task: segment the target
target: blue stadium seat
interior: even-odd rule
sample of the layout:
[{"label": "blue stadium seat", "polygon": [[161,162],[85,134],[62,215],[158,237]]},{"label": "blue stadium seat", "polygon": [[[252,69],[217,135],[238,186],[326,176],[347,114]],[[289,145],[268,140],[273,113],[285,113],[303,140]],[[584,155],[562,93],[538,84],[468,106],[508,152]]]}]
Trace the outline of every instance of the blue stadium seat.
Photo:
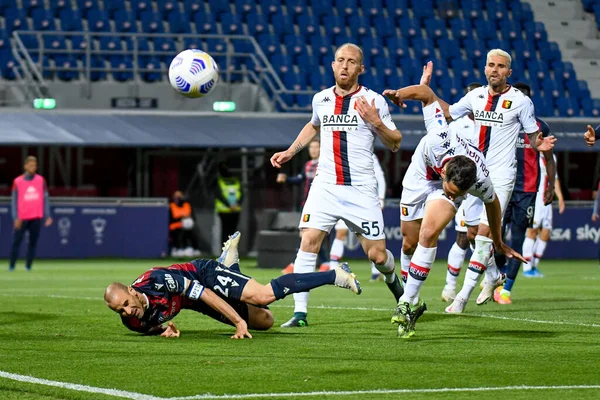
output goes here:
[{"label": "blue stadium seat", "polygon": [[280,54],[276,54],[271,58],[271,62],[274,68],[278,74],[284,74],[289,70],[293,69],[293,58],[289,55]]},{"label": "blue stadium seat", "polygon": [[191,28],[189,18],[186,14],[178,10],[176,10],[169,13],[167,20],[169,24],[169,33],[177,33],[186,34],[191,33]]},{"label": "blue stadium seat", "polygon": [[115,30],[118,32],[138,32],[137,25],[135,15],[132,11],[120,10],[116,10],[114,13],[114,18]]},{"label": "blue stadium seat", "polygon": [[465,19],[472,20],[480,20],[482,16],[483,5],[481,1],[477,0],[471,1],[463,1],[461,4],[462,12]]},{"label": "blue stadium seat", "polygon": [[336,35],[345,34],[345,30],[346,24],[343,18],[337,15],[328,15],[323,18],[323,20],[326,30],[326,34],[331,34]]},{"label": "blue stadium seat", "polygon": [[121,0],[105,0],[103,1],[104,7],[104,12],[105,10],[108,14],[110,18],[114,18],[115,13],[118,11],[125,11],[126,9],[125,2]]},{"label": "blue stadium seat", "polygon": [[118,52],[122,51],[122,46],[120,38],[113,36],[101,36],[98,41],[99,49],[104,53],[106,52],[111,53]]},{"label": "blue stadium seat", "polygon": [[61,30],[66,31],[83,31],[82,17],[80,12],[77,10],[73,10],[69,8],[66,8],[59,12],[59,16],[61,28]]},{"label": "blue stadium seat", "polygon": [[257,3],[256,1],[246,0],[235,0],[234,4],[236,13],[242,15],[246,21],[248,14],[258,14]]},{"label": "blue stadium seat", "polygon": [[78,68],[78,64],[76,59],[71,56],[67,55],[60,57],[55,60],[55,66],[64,70],[57,71],[57,76],[59,80],[64,81],[70,81],[79,79],[79,73],[76,69]]},{"label": "blue stadium seat", "polygon": [[34,30],[56,30],[56,27],[53,15],[50,11],[43,8],[36,8],[31,11],[31,15],[33,23]]},{"label": "blue stadium seat", "polygon": [[84,52],[89,46],[88,42],[85,36],[81,35],[72,35],[68,37],[71,44],[71,50],[75,53],[77,58],[80,59],[85,58],[85,54]]},{"label": "blue stadium seat", "polygon": [[313,54],[316,55],[322,55],[331,52],[332,48],[332,41],[330,36],[313,35],[309,37],[308,43],[311,45]]},{"label": "blue stadium seat", "polygon": [[[104,69],[106,65],[105,61],[102,57],[98,56],[92,55],[90,59],[90,70],[91,68],[89,79],[94,82],[104,80],[106,79],[107,75],[106,71],[102,69]],[[87,58],[80,59],[84,69],[83,74],[87,77],[85,69],[87,65]],[[98,70],[92,70],[96,68]]]},{"label": "blue stadium seat", "polygon": [[473,37],[473,28],[469,19],[453,18],[455,19],[450,20],[450,27],[452,34],[454,38],[462,40],[469,39]]},{"label": "blue stadium seat", "polygon": [[552,62],[556,61],[561,60],[562,56],[558,44],[555,42],[552,41],[548,42],[539,42],[539,51],[542,58],[547,62]]},{"label": "blue stadium seat", "polygon": [[196,12],[193,19],[196,27],[196,31],[201,34],[212,33],[216,33],[216,23],[212,17],[208,14],[201,12]]},{"label": "blue stadium seat", "polygon": [[375,37],[367,36],[363,36],[359,42],[363,49],[364,55],[367,60],[372,59],[381,55],[384,55],[385,53],[383,44],[379,38]]},{"label": "blue stadium seat", "polygon": [[272,34],[263,34],[258,37],[258,43],[260,44],[261,48],[265,54],[269,57],[282,53],[282,48],[279,36]]},{"label": "blue stadium seat", "polygon": [[399,36],[397,34],[397,24],[390,18],[385,18],[377,20],[377,35],[386,38],[395,37]]},{"label": "blue stadium seat", "polygon": [[490,22],[484,19],[476,19],[473,21],[473,25],[477,34],[478,38],[485,41],[498,38],[497,32],[495,26],[490,24]]},{"label": "blue stadium seat", "polygon": [[488,20],[497,23],[508,18],[508,11],[506,7],[506,1],[502,0],[499,1],[489,0],[485,2]]},{"label": "blue stadium seat", "polygon": [[164,28],[162,18],[160,14],[151,10],[147,10],[139,14],[141,22],[142,27],[142,31],[146,33],[164,33]]},{"label": "blue stadium seat", "polygon": [[97,9],[90,9],[87,14],[88,23],[88,27],[90,31],[97,32],[107,32],[110,30],[110,26],[109,19],[107,13],[101,10]]},{"label": "blue stadium seat", "polygon": [[511,3],[511,8],[512,18],[520,22],[521,24],[528,21],[533,21],[534,17],[533,12],[529,3],[521,1],[518,1]]},{"label": "blue stadium seat", "polygon": [[298,17],[298,24],[300,35],[305,36],[312,36],[310,35],[320,34],[320,25],[317,16],[304,14]]},{"label": "blue stadium seat", "polygon": [[166,64],[170,64],[175,54],[177,54],[177,49],[175,41],[171,38],[162,38],[160,37],[153,40],[155,53],[160,61]]},{"label": "blue stadium seat", "polygon": [[324,74],[320,71],[315,71],[309,75],[308,77],[309,81],[308,83],[313,91],[320,91],[330,86],[331,79]]},{"label": "blue stadium seat", "polygon": [[225,53],[227,50],[227,43],[222,39],[216,38],[206,39],[206,51],[212,54],[213,56],[213,53]]},{"label": "blue stadium seat", "polygon": [[460,43],[457,39],[453,39],[443,38],[438,41],[438,45],[440,54],[444,59],[451,60],[457,58],[461,58],[462,56]]},{"label": "blue stadium seat", "polygon": [[250,13],[246,15],[247,26],[248,30],[248,34],[254,37],[261,34],[269,31],[269,25],[268,20],[265,14]]},{"label": "blue stadium seat", "polygon": [[[282,12],[282,4],[281,0],[262,0],[260,1],[261,5],[262,13],[266,14],[269,18],[276,14],[281,14]],[[314,7],[313,9],[313,14],[314,12]]]},{"label": "blue stadium seat", "polygon": [[470,59],[465,60],[465,59],[458,58],[456,59],[452,59],[449,64],[455,75],[461,74],[461,71],[466,70],[471,70],[474,68],[473,61]]},{"label": "blue stadium seat", "polygon": [[407,38],[412,41],[415,37],[421,37],[421,28],[418,20],[407,17],[402,17],[398,23],[403,37]]},{"label": "blue stadium seat", "polygon": [[543,22],[537,22],[531,21],[529,22],[524,22],[523,25],[525,31],[528,39],[533,40],[537,43],[541,41],[547,41],[547,33],[544,26]]},{"label": "blue stadium seat", "polygon": [[411,84],[417,83],[421,76],[423,68],[423,64],[418,60],[409,57],[407,58],[397,60],[398,64],[396,64],[400,67],[403,76],[410,77],[412,80]]},{"label": "blue stadium seat", "polygon": [[189,16],[191,20],[194,20],[198,12],[204,13],[204,10],[203,3],[196,0],[184,0],[184,12]]},{"label": "blue stadium seat", "polygon": [[[295,34],[294,28],[293,17],[291,14],[285,14],[277,13],[272,16],[271,21],[273,28],[275,34],[282,35]],[[316,27],[318,28],[318,24]]]},{"label": "blue stadium seat", "polygon": [[144,12],[145,13],[152,11],[153,9],[151,0],[130,0],[130,8],[136,15],[139,20]]},{"label": "blue stadium seat", "polygon": [[348,17],[348,25],[352,27],[352,32],[356,34],[360,37],[365,35],[370,36],[371,34],[371,24],[366,16],[361,16],[356,14]]},{"label": "blue stadium seat", "polygon": [[137,47],[137,54],[139,59],[147,60],[152,54],[152,50],[148,38],[142,36],[138,36],[134,38],[130,37],[125,38],[125,47],[128,51],[132,52]]},{"label": "blue stadium seat", "polygon": [[77,6],[83,17],[87,19],[90,11],[99,11],[100,9],[99,5],[98,0],[77,0]]},{"label": "blue stadium seat", "polygon": [[204,50],[204,44],[202,40],[198,38],[192,37],[187,37],[183,39],[183,48],[186,49],[197,49]]},{"label": "blue stadium seat", "polygon": [[448,37],[448,31],[445,25],[444,21],[437,19],[432,18],[424,21],[426,33],[428,38],[432,40],[436,43],[440,40]]},{"label": "blue stadium seat", "polygon": [[584,99],[582,99],[581,104],[581,106],[584,116],[589,117],[599,117],[600,115],[600,100],[588,98]]},{"label": "blue stadium seat", "polygon": [[67,46],[65,38],[63,35],[44,35],[43,38],[44,51],[48,54],[50,58],[54,58],[64,56],[67,54]]},{"label": "blue stadium seat", "polygon": [[404,17],[408,14],[408,5],[406,0],[387,0],[385,8],[386,8],[389,18],[394,19],[392,20],[398,21]]},{"label": "blue stadium seat", "polygon": [[435,56],[435,51],[433,41],[430,39],[420,38],[416,38],[412,40],[412,45],[414,52],[415,56],[423,62],[430,59]]},{"label": "blue stadium seat", "polygon": [[329,15],[333,9],[333,4],[332,0],[318,0],[320,1],[312,2],[312,5],[311,3],[312,9],[313,15],[314,15],[320,18],[324,16]]},{"label": "blue stadium seat", "polygon": [[22,7],[25,11],[28,16],[32,16],[32,12],[35,10],[44,8],[44,1],[42,0],[22,0]]},{"label": "blue stadium seat", "polygon": [[515,40],[512,44],[513,49],[520,59],[528,60],[533,58],[537,58],[536,50],[534,43],[528,40]]},{"label": "blue stadium seat", "polygon": [[222,13],[221,18],[221,27],[224,34],[243,34],[241,16],[237,14]]},{"label": "blue stadium seat", "polygon": [[7,32],[11,33],[16,30],[29,30],[26,14],[22,9],[13,8],[9,8],[5,10],[4,18],[5,16],[5,28]]},{"label": "blue stadium seat", "polygon": [[517,52],[517,57],[513,57],[511,65],[512,73],[510,79],[512,82],[524,80],[525,78],[525,72],[526,70],[524,60],[523,60],[519,57]]},{"label": "blue stadium seat", "polygon": [[511,47],[510,44],[507,40],[505,40],[494,38],[486,40],[488,50],[489,49],[501,49],[509,52]]},{"label": "blue stadium seat", "polygon": [[308,14],[308,9],[306,0],[286,0],[287,9],[287,13],[293,17],[294,21],[297,21],[298,17],[305,14]]},{"label": "blue stadium seat", "polygon": [[530,79],[536,79],[542,81],[545,77],[550,76],[548,66],[546,62],[535,59],[531,59],[526,62],[526,66],[529,73]]},{"label": "blue stadium seat", "polygon": [[554,74],[555,72],[555,77],[561,81],[564,81],[575,78],[576,80],[576,75],[573,64],[570,62],[556,61],[551,64]]},{"label": "blue stadium seat", "polygon": [[16,67],[16,62],[13,57],[10,51],[0,50],[0,76],[4,79],[9,80],[13,80],[17,78],[14,72],[14,67]]},{"label": "blue stadium seat", "polygon": [[362,8],[363,14],[374,22],[378,17],[382,16],[383,4],[383,0],[362,0],[361,5],[362,3]]},{"label": "blue stadium seat", "polygon": [[215,15],[232,12],[229,6],[229,1],[217,0],[209,0],[208,3],[210,6],[210,12]]},{"label": "blue stadium seat", "polygon": [[558,81],[549,76],[548,76],[543,79],[541,83],[541,87],[544,93],[544,96],[548,97],[557,98],[562,95],[563,89],[562,81]]},{"label": "blue stadium seat", "polygon": [[133,64],[132,60],[128,57],[115,57],[110,60],[110,64],[111,66],[113,79],[119,82],[125,82],[133,79],[133,71],[127,69],[133,68]]},{"label": "blue stadium seat", "polygon": [[287,71],[286,73],[282,74],[282,80],[284,85],[287,89],[294,90],[299,90],[306,86],[306,79],[304,75],[296,72],[292,69]]},{"label": "blue stadium seat", "polygon": [[428,20],[435,18],[435,14],[432,0],[420,0],[417,5],[412,7],[413,15],[415,18],[422,22],[425,20],[430,19]]},{"label": "blue stadium seat", "polygon": [[554,107],[551,100],[550,102],[546,97],[544,97],[536,94],[531,96],[531,98],[534,104],[535,111],[536,117],[550,117],[554,116]]},{"label": "blue stadium seat", "polygon": [[506,40],[510,40],[511,42],[515,40],[523,40],[522,29],[519,22],[514,20],[504,19],[499,22],[500,31],[502,35],[502,39]]},{"label": "blue stadium seat", "polygon": [[559,116],[564,117],[570,117],[579,116],[580,114],[579,106],[575,98],[569,97],[559,97],[556,101],[556,105],[558,110]]},{"label": "blue stadium seat", "polygon": [[141,72],[141,79],[146,82],[152,83],[153,82],[157,82],[162,80],[161,71],[162,67],[159,59],[153,57],[148,59],[145,63],[141,63],[139,66],[140,69],[146,69],[147,71]]},{"label": "blue stadium seat", "polygon": [[[64,9],[67,8],[71,9],[71,3],[66,0],[50,0],[49,3],[49,7],[54,17],[58,17],[59,13]],[[0,11],[2,11],[1,8],[0,6]],[[0,0],[1,4],[2,0]]]},{"label": "blue stadium seat", "polygon": [[311,107],[312,95],[310,94],[296,94],[294,97],[294,101],[295,105],[301,108],[306,109],[310,109]]},{"label": "blue stadium seat", "polygon": [[385,40],[386,47],[387,47],[391,58],[396,60],[396,61],[410,56],[408,41],[404,38],[400,38],[393,36],[395,37],[390,37]]}]

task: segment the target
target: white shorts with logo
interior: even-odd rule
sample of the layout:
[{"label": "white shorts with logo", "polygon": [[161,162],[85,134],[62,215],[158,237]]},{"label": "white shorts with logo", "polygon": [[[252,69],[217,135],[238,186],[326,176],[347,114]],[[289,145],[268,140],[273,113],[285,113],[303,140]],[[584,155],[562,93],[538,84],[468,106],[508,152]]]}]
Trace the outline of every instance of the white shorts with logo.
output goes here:
[{"label": "white shorts with logo", "polygon": [[401,221],[408,221],[421,220],[424,216],[425,210],[425,206],[428,201],[440,199],[445,200],[451,204],[457,209],[460,205],[462,198],[457,199],[459,202],[452,201],[445,196],[442,187],[442,181],[431,181],[423,179],[419,179],[416,185],[411,184],[411,188],[405,186],[403,189],[400,202],[400,207]]},{"label": "white shorts with logo", "polygon": [[552,204],[544,205],[544,201],[543,196],[538,193],[536,197],[536,203],[535,208],[532,228],[537,229],[552,229],[553,221],[553,211]]},{"label": "white shorts with logo", "polygon": [[[507,184],[498,186],[494,185],[494,190],[500,204],[501,210],[502,220],[505,212],[511,197],[514,185],[514,180],[511,184]],[[480,218],[480,223],[484,224],[489,226],[489,223],[485,207],[482,201],[476,198],[475,198],[471,207],[475,206],[475,203],[479,203],[479,207],[481,207]]]},{"label": "white shorts with logo", "polygon": [[[463,202],[459,211],[463,210],[463,214],[459,220],[459,215],[458,211],[455,219],[457,231],[460,232],[467,232],[468,226],[479,226],[481,216],[485,208],[483,201],[476,197],[472,195],[468,194]],[[464,227],[460,231],[458,228],[459,224],[464,223]]]},{"label": "white shorts with logo", "polygon": [[348,230],[348,227],[344,221],[345,220],[340,219],[335,225],[336,232],[338,230]]},{"label": "white shorts with logo", "polygon": [[343,220],[350,230],[370,240],[376,240],[385,239],[383,216],[377,192],[376,185],[349,186],[329,184],[314,181],[312,185],[307,199],[303,209],[299,228],[315,228],[329,233],[339,220]]}]

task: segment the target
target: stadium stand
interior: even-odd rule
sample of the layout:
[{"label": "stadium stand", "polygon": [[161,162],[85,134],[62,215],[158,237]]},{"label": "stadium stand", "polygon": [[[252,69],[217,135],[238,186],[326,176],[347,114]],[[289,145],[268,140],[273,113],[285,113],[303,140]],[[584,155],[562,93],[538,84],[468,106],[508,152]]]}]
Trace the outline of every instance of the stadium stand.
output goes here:
[{"label": "stadium stand", "polygon": [[[535,20],[530,3],[516,0],[259,0],[150,1],[146,0],[48,0],[0,1],[0,74],[4,80],[18,79],[15,71],[16,61],[9,42],[17,35],[33,59],[41,68],[44,79],[66,81],[83,79],[85,66],[91,64],[91,81],[125,81],[138,80],[150,83],[166,79],[165,72],[172,57],[177,52],[189,46],[209,51],[221,66],[230,71],[248,71],[256,67],[248,57],[224,57],[228,42],[222,39],[187,36],[204,34],[249,35],[255,38],[287,89],[305,91],[286,95],[284,100],[303,110],[310,108],[310,93],[331,85],[332,77],[328,63],[336,46],[352,40],[365,48],[366,70],[361,82],[379,92],[387,87],[417,82],[424,62],[434,60],[436,67],[435,83],[441,96],[452,101],[458,99],[467,83],[483,80],[483,58],[488,49],[499,47],[510,51],[515,59],[513,80],[525,81],[531,85],[539,116],[600,116],[600,99],[593,99],[585,81],[578,80],[573,63],[563,58],[558,44],[549,40],[544,23]],[[585,11],[594,12],[600,30],[600,0],[582,0]],[[232,44],[236,55],[254,51],[250,42]],[[229,73],[224,79],[231,82],[244,80],[244,74]],[[419,113],[416,107],[407,109],[405,113]],[[95,32],[91,38],[77,32]],[[162,37],[163,32],[180,35]],[[27,31],[38,32],[28,36]]]}]

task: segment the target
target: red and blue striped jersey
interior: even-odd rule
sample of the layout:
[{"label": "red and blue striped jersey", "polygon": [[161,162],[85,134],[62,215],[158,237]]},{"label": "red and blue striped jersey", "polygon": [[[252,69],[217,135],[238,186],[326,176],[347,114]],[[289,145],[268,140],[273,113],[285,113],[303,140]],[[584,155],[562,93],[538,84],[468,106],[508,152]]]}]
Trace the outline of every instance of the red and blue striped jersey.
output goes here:
[{"label": "red and blue striped jersey", "polygon": [[[529,136],[521,129],[517,140],[516,151],[517,169],[515,185],[513,191],[525,193],[537,193],[541,177],[539,158],[541,154],[530,146]],[[550,134],[549,126],[543,121],[536,117],[536,122],[540,131],[544,137]]]}]

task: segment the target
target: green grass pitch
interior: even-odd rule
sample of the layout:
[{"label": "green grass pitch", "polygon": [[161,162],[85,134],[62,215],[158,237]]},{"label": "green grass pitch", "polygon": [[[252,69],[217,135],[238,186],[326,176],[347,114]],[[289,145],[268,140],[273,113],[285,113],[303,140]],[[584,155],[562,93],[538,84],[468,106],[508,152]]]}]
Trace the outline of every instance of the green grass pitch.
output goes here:
[{"label": "green grass pitch", "polygon": [[[462,316],[442,314],[445,306],[439,299],[446,271],[444,262],[436,262],[421,294],[430,308],[418,323],[416,335],[407,340],[397,338],[395,325],[389,324],[394,302],[383,282],[369,282],[370,266],[364,261],[353,261],[350,265],[360,278],[364,290],[360,297],[339,288],[325,287],[312,291],[309,302],[309,327],[289,330],[277,327],[293,314],[292,296],[272,305],[276,326],[268,332],[252,332],[255,338],[237,341],[229,339],[234,329],[186,309],[174,321],[183,333],[179,339],[140,336],[123,328],[117,315],[106,307],[102,298],[104,287],[113,280],[129,283],[151,266],[168,265],[168,261],[149,260],[39,261],[29,273],[20,266],[15,272],[0,271],[0,372],[47,380],[130,392],[125,397],[139,400],[193,396],[200,400],[228,394],[228,398],[333,399],[477,399],[491,396],[514,399],[600,399],[600,271],[595,261],[543,261],[539,268],[547,275],[542,279],[525,279],[520,275],[513,291],[513,306],[494,304],[475,306],[474,295]],[[112,395],[81,391],[0,377],[0,399],[115,399]],[[241,270],[265,284],[280,271],[256,269],[253,260],[243,261]],[[448,391],[449,387],[481,389],[496,387],[494,391]],[[261,394],[251,398],[242,394]]]}]

